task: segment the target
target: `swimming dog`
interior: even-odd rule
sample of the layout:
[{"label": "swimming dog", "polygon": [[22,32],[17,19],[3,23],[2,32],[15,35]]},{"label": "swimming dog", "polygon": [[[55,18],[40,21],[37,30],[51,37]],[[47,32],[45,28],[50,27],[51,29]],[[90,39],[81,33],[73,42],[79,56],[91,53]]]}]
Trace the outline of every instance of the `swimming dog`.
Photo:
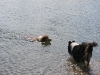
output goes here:
[{"label": "swimming dog", "polygon": [[93,47],[96,47],[98,44],[96,42],[90,43],[84,42],[81,44],[79,44],[74,41],[69,41],[68,44],[68,50],[69,54],[73,57],[76,62],[84,62],[84,67],[88,67],[89,65],[90,59],[92,56]]},{"label": "swimming dog", "polygon": [[46,42],[50,42],[52,40],[48,37],[50,36],[44,35],[42,36],[38,36],[40,37],[35,38],[31,36],[28,37],[28,40],[32,42],[36,41],[43,42],[41,43]]}]

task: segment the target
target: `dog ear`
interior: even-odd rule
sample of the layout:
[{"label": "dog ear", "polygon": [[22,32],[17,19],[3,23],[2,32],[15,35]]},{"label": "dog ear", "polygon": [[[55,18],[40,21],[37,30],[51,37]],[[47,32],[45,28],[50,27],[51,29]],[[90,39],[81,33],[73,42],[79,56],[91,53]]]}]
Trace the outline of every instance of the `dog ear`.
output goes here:
[{"label": "dog ear", "polygon": [[70,41],[69,41],[68,44],[69,47],[72,42]]},{"label": "dog ear", "polygon": [[76,42],[74,40],[71,42]]},{"label": "dog ear", "polygon": [[73,42],[70,41],[67,43],[71,44]]}]

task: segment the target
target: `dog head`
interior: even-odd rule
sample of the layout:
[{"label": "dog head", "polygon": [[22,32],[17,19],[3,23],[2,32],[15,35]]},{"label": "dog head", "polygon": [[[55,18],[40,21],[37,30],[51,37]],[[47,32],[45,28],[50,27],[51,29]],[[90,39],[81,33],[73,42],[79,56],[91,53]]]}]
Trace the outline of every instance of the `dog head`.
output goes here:
[{"label": "dog head", "polygon": [[40,36],[36,38],[37,41],[42,42],[48,42],[49,41],[50,43],[51,39],[46,35],[42,36]]},{"label": "dog head", "polygon": [[76,41],[69,41],[68,44],[68,46],[72,45],[70,44]]},{"label": "dog head", "polygon": [[72,54],[72,49],[73,49],[75,45],[79,45],[74,41],[69,41],[68,44],[68,50],[69,54]]},{"label": "dog head", "polygon": [[42,41],[47,42],[53,40],[51,39],[46,35],[45,34],[42,38]]}]

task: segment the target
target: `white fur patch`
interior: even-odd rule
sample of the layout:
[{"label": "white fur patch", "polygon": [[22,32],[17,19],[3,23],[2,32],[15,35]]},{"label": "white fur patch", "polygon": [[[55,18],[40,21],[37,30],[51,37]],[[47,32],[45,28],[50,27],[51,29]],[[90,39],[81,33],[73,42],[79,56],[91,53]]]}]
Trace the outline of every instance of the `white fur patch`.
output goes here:
[{"label": "white fur patch", "polygon": [[44,36],[39,36],[38,38],[40,42],[41,40],[43,37]]},{"label": "white fur patch", "polygon": [[71,52],[73,50],[74,46],[79,45],[78,43],[74,42],[73,42],[70,44],[71,48]]}]

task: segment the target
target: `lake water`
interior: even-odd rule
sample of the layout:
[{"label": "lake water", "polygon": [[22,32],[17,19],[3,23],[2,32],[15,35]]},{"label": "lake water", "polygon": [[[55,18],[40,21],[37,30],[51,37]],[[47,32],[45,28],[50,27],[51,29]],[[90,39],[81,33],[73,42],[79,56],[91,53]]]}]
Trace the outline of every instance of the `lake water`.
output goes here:
[{"label": "lake water", "polygon": [[[100,1],[98,0],[0,0],[0,75],[100,75],[100,46],[96,47],[95,47],[93,51],[93,55],[90,62],[90,69],[88,70],[83,69],[76,63],[71,59],[67,49],[68,41],[76,40],[78,43],[87,42],[91,42],[95,41],[100,45]],[[52,39],[51,44],[47,45],[43,45],[39,42],[31,42],[27,40],[28,35],[29,36],[36,37],[41,35],[45,35],[45,34],[49,36]]]}]

